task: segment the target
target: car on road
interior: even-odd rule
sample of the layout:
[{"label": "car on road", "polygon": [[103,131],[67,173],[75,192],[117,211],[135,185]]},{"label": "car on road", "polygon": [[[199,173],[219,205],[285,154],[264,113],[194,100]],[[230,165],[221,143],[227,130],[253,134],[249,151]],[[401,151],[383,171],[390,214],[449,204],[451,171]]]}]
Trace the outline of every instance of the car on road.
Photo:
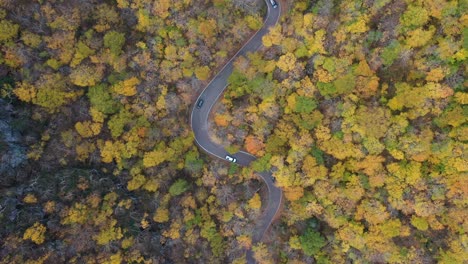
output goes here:
[{"label": "car on road", "polygon": [[278,6],[275,0],[270,0],[270,2],[273,8],[277,8]]},{"label": "car on road", "polygon": [[204,101],[203,99],[199,99],[196,105],[196,108],[200,109],[203,105]]},{"label": "car on road", "polygon": [[236,163],[237,159],[228,155],[226,155],[225,159],[233,163]]}]

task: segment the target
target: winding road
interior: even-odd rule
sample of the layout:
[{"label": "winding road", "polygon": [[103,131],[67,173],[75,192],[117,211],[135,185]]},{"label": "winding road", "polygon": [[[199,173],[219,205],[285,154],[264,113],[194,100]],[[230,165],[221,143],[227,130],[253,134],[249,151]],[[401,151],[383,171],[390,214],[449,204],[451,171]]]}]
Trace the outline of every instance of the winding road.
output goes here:
[{"label": "winding road", "polygon": [[[252,161],[256,160],[256,157],[244,151],[240,151],[232,155],[227,152],[223,146],[215,144],[209,137],[208,128],[208,118],[213,107],[227,86],[227,80],[233,70],[233,62],[237,57],[246,55],[247,53],[255,51],[261,47],[262,43],[262,37],[267,33],[269,28],[275,25],[279,20],[281,9],[279,1],[277,8],[273,8],[269,0],[265,0],[267,7],[267,14],[263,25],[244,45],[225,65],[204,89],[195,102],[197,102],[201,99],[205,102],[201,108],[193,107],[191,114],[191,126],[195,136],[196,143],[206,152],[223,160],[229,155],[237,159],[236,163],[243,166],[248,166]],[[267,204],[264,210],[261,218],[258,222],[254,233],[252,237],[252,242],[256,243],[260,242],[279,211],[283,197],[282,190],[275,186],[271,172],[262,172],[258,174],[267,186],[268,192]],[[247,252],[247,263],[254,263],[252,250]]]}]

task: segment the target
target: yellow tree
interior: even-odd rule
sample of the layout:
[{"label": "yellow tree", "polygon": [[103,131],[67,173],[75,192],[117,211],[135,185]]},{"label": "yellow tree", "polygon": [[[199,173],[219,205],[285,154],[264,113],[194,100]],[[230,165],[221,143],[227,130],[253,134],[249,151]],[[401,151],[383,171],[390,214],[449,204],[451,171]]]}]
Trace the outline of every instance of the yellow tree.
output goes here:
[{"label": "yellow tree", "polygon": [[360,224],[358,223],[348,222],[346,225],[339,229],[337,233],[337,237],[342,241],[344,248],[349,248],[349,246],[351,246],[359,250],[360,250],[364,249],[365,245],[364,231],[364,227]]},{"label": "yellow tree", "polygon": [[22,83],[17,83],[17,87],[13,91],[16,96],[22,101],[27,102],[31,102],[34,100],[35,100],[37,93],[37,88],[27,82],[20,82]]},{"label": "yellow tree", "polygon": [[41,244],[45,241],[45,237],[46,227],[38,222],[37,222],[32,226],[27,229],[26,230],[23,236],[23,238],[24,240],[29,239],[36,244],[40,245]]},{"label": "yellow tree", "polygon": [[163,236],[173,239],[177,239],[180,238],[180,231],[182,226],[180,222],[180,220],[177,220],[172,222],[168,230],[163,231]]},{"label": "yellow tree", "polygon": [[237,236],[236,240],[238,241],[239,245],[243,248],[250,248],[252,244],[252,240],[250,236],[246,235],[239,235],[241,236]]},{"label": "yellow tree", "polygon": [[153,167],[158,165],[167,160],[168,154],[166,151],[162,150],[153,150],[155,151],[148,152],[144,154],[143,161],[143,165],[148,168],[149,167]]},{"label": "yellow tree", "polygon": [[421,28],[416,29],[411,31],[407,33],[406,42],[407,46],[411,48],[421,47],[427,44],[432,38],[436,30],[434,26],[431,26],[428,31]]},{"label": "yellow tree", "polygon": [[369,16],[367,15],[362,15],[356,19],[356,21],[348,26],[347,25],[346,31],[352,33],[352,34],[361,33],[367,32],[369,29],[368,25],[367,27],[367,23],[369,20]]},{"label": "yellow tree", "polygon": [[124,145],[119,141],[111,142],[113,141],[106,141],[101,143],[99,147],[100,147],[101,157],[103,162],[107,163],[111,163],[114,160],[119,164],[122,160],[121,152],[124,147]]},{"label": "yellow tree", "polygon": [[261,201],[260,197],[258,193],[255,193],[253,197],[249,200],[248,204],[251,209],[257,210],[261,208]]},{"label": "yellow tree", "polygon": [[95,25],[92,27],[98,32],[105,32],[110,29],[114,24],[119,22],[119,15],[115,9],[115,7],[104,3],[105,4],[100,4],[95,7],[94,12],[95,20],[96,18]]},{"label": "yellow tree", "polygon": [[351,160],[347,163],[348,167],[354,171],[361,171],[365,173],[365,174],[369,176],[373,176],[380,172],[382,172],[384,168],[382,163],[385,161],[385,158],[381,156],[368,155],[363,159],[358,161],[354,160]]},{"label": "yellow tree", "polygon": [[169,210],[167,209],[159,206],[154,215],[153,220],[158,223],[163,223],[168,221],[169,219]]},{"label": "yellow tree", "polygon": [[286,187],[284,188],[285,192],[285,196],[287,200],[291,201],[295,201],[299,199],[304,196],[304,191],[303,187],[299,186],[294,186],[296,187]]},{"label": "yellow tree", "polygon": [[364,137],[373,137],[378,139],[384,136],[387,131],[390,124],[389,118],[392,114],[385,108],[379,107],[375,107],[369,108],[364,106],[360,106],[356,111],[354,115],[347,117],[345,122],[343,126],[349,126],[353,132],[356,132],[360,134]]},{"label": "yellow tree", "polygon": [[210,70],[208,66],[200,66],[195,69],[195,74],[197,78],[203,81],[208,79],[210,75]]},{"label": "yellow tree", "polygon": [[84,138],[87,138],[95,136],[99,134],[101,130],[102,126],[102,123],[96,123],[89,121],[86,121],[82,122],[78,122],[75,124],[75,128],[80,135]]},{"label": "yellow tree", "polygon": [[261,243],[260,243],[257,245],[252,247],[252,249],[254,253],[254,259],[260,264],[270,264],[274,263],[274,262],[270,253],[269,253],[267,248],[265,244]]},{"label": "yellow tree", "polygon": [[122,231],[120,227],[115,227],[116,223],[117,225],[117,220],[113,219],[109,220],[111,221],[106,221],[105,224],[98,234],[93,237],[95,241],[96,241],[98,245],[105,245],[112,241],[120,239],[123,237]]},{"label": "yellow tree", "polygon": [[136,77],[132,77],[130,78],[119,82],[112,87],[114,92],[121,95],[128,96],[132,96],[136,94],[137,92],[136,85],[140,84],[140,80]]},{"label": "yellow tree", "polygon": [[136,190],[143,186],[146,182],[146,178],[142,175],[140,174],[136,174],[138,175],[134,175],[131,180],[127,183],[127,189],[130,191]]},{"label": "yellow tree", "polygon": [[84,141],[82,142],[77,144],[76,147],[75,151],[77,155],[77,159],[81,161],[85,161],[89,156],[92,153],[96,150],[96,148],[93,142]]},{"label": "yellow tree", "polygon": [[64,214],[61,223],[64,224],[72,224],[74,223],[83,224],[87,221],[90,214],[90,211],[87,205],[82,203],[77,202],[71,207],[67,210],[66,214]]},{"label": "yellow tree", "polygon": [[157,191],[159,187],[159,183],[157,179],[153,178],[148,180],[147,180],[145,184],[144,184],[142,188],[147,191],[150,192],[155,192]]},{"label": "yellow tree", "polygon": [[372,225],[382,224],[383,223],[389,218],[390,214],[386,211],[386,207],[381,203],[379,201],[373,200],[364,200],[357,208],[355,215],[355,219],[358,220],[363,220],[363,219]]},{"label": "yellow tree", "polygon": [[69,77],[72,83],[78,86],[86,87],[87,86],[93,86],[95,85],[102,79],[103,75],[103,67],[97,67],[89,65],[86,65],[82,64],[73,69]]},{"label": "yellow tree", "polygon": [[314,34],[314,36],[306,36],[306,38],[308,45],[308,51],[309,55],[315,54],[316,53],[325,54],[327,53],[324,47],[324,43],[326,32],[324,29],[319,29],[321,30],[317,30]]},{"label": "yellow tree", "polygon": [[390,238],[400,236],[404,236],[408,235],[408,231],[406,226],[402,226],[401,221],[398,219],[390,219],[378,226],[378,230],[379,229],[381,234],[386,238]]},{"label": "yellow tree", "polygon": [[215,20],[211,19],[207,20],[205,20],[199,23],[198,29],[199,33],[200,33],[204,36],[206,40],[212,40],[214,36],[217,32],[217,24]]},{"label": "yellow tree", "polygon": [[317,164],[317,162],[315,158],[310,155],[307,155],[304,159],[303,161],[302,170],[304,173],[304,185],[306,186],[310,186],[314,184],[316,180],[325,179],[327,175],[328,171],[328,170],[325,166]]},{"label": "yellow tree", "polygon": [[409,161],[411,162],[392,163],[388,165],[387,166],[387,170],[393,175],[397,177],[400,181],[404,181],[409,184],[414,185],[418,183],[421,178],[421,163],[413,161]]},{"label": "yellow tree", "polygon": [[282,70],[286,72],[288,72],[294,69],[295,67],[296,62],[296,58],[294,54],[292,53],[288,53],[286,54],[281,56],[278,61],[277,64],[278,67]]},{"label": "yellow tree", "polygon": [[271,27],[269,33],[263,36],[262,38],[262,42],[265,47],[270,47],[273,45],[280,45],[283,37],[281,32],[281,28],[280,23],[272,28]]},{"label": "yellow tree", "polygon": [[35,195],[30,193],[29,193],[23,198],[23,202],[27,203],[28,204],[32,204],[37,203],[37,199]]},{"label": "yellow tree", "polygon": [[441,67],[437,67],[439,68],[434,68],[430,70],[427,74],[426,79],[426,81],[433,82],[438,82],[442,80],[446,75],[447,74],[447,70],[446,70]]},{"label": "yellow tree", "polygon": [[38,48],[41,43],[42,43],[42,39],[40,35],[35,34],[26,30],[22,30],[21,35],[21,39],[26,45],[31,47],[34,48]]},{"label": "yellow tree", "polygon": [[171,6],[171,1],[169,0],[158,0],[160,1],[155,1],[153,4],[153,13],[157,15],[161,18],[164,19],[168,17],[169,15],[169,11],[168,11]]},{"label": "yellow tree", "polygon": [[371,70],[366,60],[361,60],[358,65],[358,66],[355,71],[356,75],[364,76],[369,77],[374,75],[374,71]]}]

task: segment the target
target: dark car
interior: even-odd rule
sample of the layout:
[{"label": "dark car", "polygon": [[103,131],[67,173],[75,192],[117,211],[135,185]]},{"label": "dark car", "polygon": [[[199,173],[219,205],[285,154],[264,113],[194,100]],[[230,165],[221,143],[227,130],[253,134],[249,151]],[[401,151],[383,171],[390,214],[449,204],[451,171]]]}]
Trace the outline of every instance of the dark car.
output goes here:
[{"label": "dark car", "polygon": [[199,99],[196,105],[196,108],[200,109],[203,105],[204,101],[203,99]]}]

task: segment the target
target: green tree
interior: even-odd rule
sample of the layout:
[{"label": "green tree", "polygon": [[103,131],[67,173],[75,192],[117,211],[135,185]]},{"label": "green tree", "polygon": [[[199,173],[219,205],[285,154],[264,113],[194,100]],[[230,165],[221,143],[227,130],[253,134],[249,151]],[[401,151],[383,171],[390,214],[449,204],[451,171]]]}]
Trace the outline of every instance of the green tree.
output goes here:
[{"label": "green tree", "polygon": [[112,116],[108,122],[108,126],[111,132],[112,137],[115,138],[119,137],[124,131],[124,127],[128,124],[132,122],[134,117],[131,113],[125,110],[121,110],[118,114]]},{"label": "green tree", "polygon": [[303,96],[299,96],[297,97],[296,98],[296,104],[295,111],[301,113],[305,113],[310,114],[317,106],[317,105],[316,101],[312,98],[307,97]]},{"label": "green tree", "polygon": [[17,36],[18,34],[19,29],[19,25],[13,23],[7,20],[2,19],[1,21],[0,19],[0,42],[5,42]]},{"label": "green tree", "polygon": [[429,16],[427,11],[424,7],[413,5],[409,5],[406,10],[403,14],[400,19],[400,21],[403,27],[413,29],[424,25],[429,20]]},{"label": "green tree", "polygon": [[240,97],[246,94],[247,93],[249,93],[248,80],[244,74],[238,70],[235,69],[229,77],[228,79],[229,87],[230,92],[229,95],[235,97]]},{"label": "green tree", "polygon": [[424,231],[425,231],[429,228],[427,220],[425,218],[419,217],[413,215],[411,219],[411,224],[419,230]]},{"label": "green tree", "polygon": [[35,84],[37,88],[37,93],[36,98],[32,100],[33,103],[43,107],[51,111],[55,111],[59,107],[74,99],[82,93],[78,91],[76,92],[71,92],[63,76],[58,73],[54,74],[47,74],[42,76]]},{"label": "green tree", "polygon": [[87,95],[90,101],[92,106],[101,112],[105,114],[112,114],[118,112],[120,107],[120,103],[112,97],[111,93],[107,85],[103,84],[99,84],[89,88]]},{"label": "green tree", "polygon": [[104,39],[104,47],[109,48],[109,49],[113,55],[118,56],[121,54],[123,45],[125,44],[125,34],[123,33],[118,32],[114,31],[110,31],[105,34]]},{"label": "green tree", "polygon": [[335,94],[337,95],[344,94],[353,91],[353,90],[355,87],[355,76],[351,73],[345,75],[344,76],[337,79],[333,82],[334,88],[335,86],[335,91],[334,96]]},{"label": "green tree", "polygon": [[383,64],[386,66],[393,64],[394,60],[398,58],[402,50],[402,48],[400,44],[397,40],[393,40],[388,46],[384,48],[381,54],[381,58],[383,59]]},{"label": "green tree", "polygon": [[269,154],[267,154],[251,163],[252,169],[253,169],[258,172],[266,171],[270,169],[271,166],[270,161],[272,155],[268,153]]},{"label": "green tree", "polygon": [[177,196],[188,190],[190,186],[188,182],[187,181],[183,179],[180,179],[173,183],[169,189],[169,193],[173,196]]},{"label": "green tree", "polygon": [[83,41],[79,41],[77,45],[76,46],[76,50],[73,58],[70,64],[70,66],[74,67],[81,63],[81,61],[87,58],[91,55],[94,55],[95,51],[88,47]]},{"label": "green tree", "polygon": [[187,152],[185,156],[185,168],[194,173],[200,172],[203,167],[203,160],[199,158],[199,154],[197,150],[194,150]]},{"label": "green tree", "polygon": [[30,32],[26,30],[22,30],[21,35],[21,39],[26,45],[31,47],[34,48],[38,48],[41,43],[42,43],[42,39],[41,36]]},{"label": "green tree", "polygon": [[326,240],[322,237],[320,233],[310,227],[306,229],[306,230],[299,238],[300,243],[303,250],[306,255],[312,256],[318,253],[321,248],[326,245]]}]

